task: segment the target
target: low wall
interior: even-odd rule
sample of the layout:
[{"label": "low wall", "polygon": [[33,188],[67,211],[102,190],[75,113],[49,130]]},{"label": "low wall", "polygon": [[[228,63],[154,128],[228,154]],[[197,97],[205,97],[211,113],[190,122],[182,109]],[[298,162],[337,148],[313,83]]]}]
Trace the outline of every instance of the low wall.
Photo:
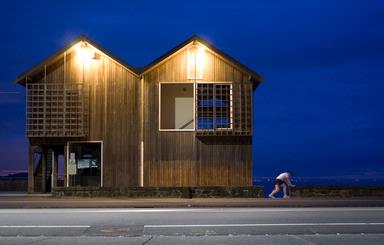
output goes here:
[{"label": "low wall", "polygon": [[54,188],[53,193],[54,196],[68,196],[91,197],[113,197],[152,198],[198,198],[221,197],[247,197],[251,198],[258,197],[263,197],[264,193],[263,187],[257,186],[252,187],[140,187],[118,188],[100,187],[102,188],[94,187],[80,187]]},{"label": "low wall", "polygon": [[28,183],[27,180],[14,180],[0,179],[0,191],[5,192],[26,192],[27,190]]},{"label": "low wall", "polygon": [[291,197],[340,197],[345,198],[352,197],[384,197],[384,187],[361,187],[355,186],[357,187],[337,186],[308,186],[306,187],[292,187],[290,193]]}]

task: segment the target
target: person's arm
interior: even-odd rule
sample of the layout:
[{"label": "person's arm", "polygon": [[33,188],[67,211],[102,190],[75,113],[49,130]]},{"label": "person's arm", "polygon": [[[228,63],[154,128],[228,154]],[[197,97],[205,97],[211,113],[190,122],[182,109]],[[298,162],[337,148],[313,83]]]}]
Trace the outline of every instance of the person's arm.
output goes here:
[{"label": "person's arm", "polygon": [[296,185],[293,185],[290,178],[287,178],[287,182],[288,186],[293,187]]}]

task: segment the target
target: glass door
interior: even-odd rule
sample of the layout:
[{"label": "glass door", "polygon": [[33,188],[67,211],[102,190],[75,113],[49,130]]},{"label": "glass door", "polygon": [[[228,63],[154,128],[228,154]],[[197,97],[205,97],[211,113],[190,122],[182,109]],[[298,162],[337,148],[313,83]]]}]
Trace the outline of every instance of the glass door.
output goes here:
[{"label": "glass door", "polygon": [[67,163],[68,185],[72,187],[78,186],[81,187],[97,186],[101,186],[102,160],[101,154],[102,150],[102,142],[69,142],[68,160]]}]

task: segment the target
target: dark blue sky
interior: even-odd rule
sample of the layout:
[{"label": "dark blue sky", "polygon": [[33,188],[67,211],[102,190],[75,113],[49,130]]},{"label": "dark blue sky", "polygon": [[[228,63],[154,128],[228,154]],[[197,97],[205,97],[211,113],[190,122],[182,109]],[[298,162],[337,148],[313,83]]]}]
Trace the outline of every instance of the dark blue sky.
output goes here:
[{"label": "dark blue sky", "polygon": [[231,56],[262,74],[266,81],[255,91],[254,110],[254,176],[271,176],[284,169],[292,169],[298,176],[340,176],[351,175],[384,177],[384,73],[384,1],[330,1],[324,0],[280,1],[158,1],[151,3],[144,1],[96,1],[49,1],[14,1],[2,4],[0,10],[0,49],[2,56],[0,60],[0,170],[21,170],[27,167],[27,142],[24,136],[25,110],[23,87],[10,83],[16,76],[51,54],[80,34],[85,34],[133,66],[143,66],[194,34],[200,35]]}]

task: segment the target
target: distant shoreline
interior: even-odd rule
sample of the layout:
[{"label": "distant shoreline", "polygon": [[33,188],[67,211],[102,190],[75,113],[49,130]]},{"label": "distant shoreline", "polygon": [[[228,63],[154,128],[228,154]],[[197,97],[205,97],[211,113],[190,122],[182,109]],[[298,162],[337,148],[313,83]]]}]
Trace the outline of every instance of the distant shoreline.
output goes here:
[{"label": "distant shoreline", "polygon": [[[325,178],[321,177],[317,178],[310,178],[304,177],[302,178],[293,178],[293,183],[298,186],[384,186],[384,178],[329,178]],[[272,186],[273,186],[276,179],[267,177],[260,178],[253,178],[253,185]]]}]

